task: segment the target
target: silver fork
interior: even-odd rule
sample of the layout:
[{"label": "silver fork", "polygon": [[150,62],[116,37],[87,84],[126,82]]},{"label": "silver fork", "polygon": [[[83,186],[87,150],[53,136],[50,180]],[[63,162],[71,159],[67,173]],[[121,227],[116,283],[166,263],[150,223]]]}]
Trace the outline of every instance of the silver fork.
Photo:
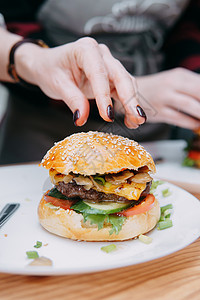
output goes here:
[{"label": "silver fork", "polygon": [[21,205],[18,203],[10,203],[6,204],[0,213],[0,227],[2,227],[5,223],[13,214],[19,207]]}]

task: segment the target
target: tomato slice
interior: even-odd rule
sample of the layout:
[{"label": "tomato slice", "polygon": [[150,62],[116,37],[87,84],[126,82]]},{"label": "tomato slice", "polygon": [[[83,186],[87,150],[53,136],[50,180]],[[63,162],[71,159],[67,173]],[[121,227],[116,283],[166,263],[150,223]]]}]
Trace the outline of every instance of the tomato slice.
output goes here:
[{"label": "tomato slice", "polygon": [[54,206],[58,206],[66,210],[69,209],[70,209],[70,208],[74,203],[74,201],[60,199],[49,196],[47,194],[44,196],[44,200],[47,202],[49,202],[53,204]]},{"label": "tomato slice", "polygon": [[200,160],[200,151],[192,150],[191,149],[188,153],[188,157],[194,160]]},{"label": "tomato slice", "polygon": [[154,195],[150,194],[149,193],[142,203],[133,207],[127,209],[119,213],[117,213],[117,215],[124,216],[128,217],[131,216],[147,212],[149,210],[153,207],[155,203],[155,199]]}]

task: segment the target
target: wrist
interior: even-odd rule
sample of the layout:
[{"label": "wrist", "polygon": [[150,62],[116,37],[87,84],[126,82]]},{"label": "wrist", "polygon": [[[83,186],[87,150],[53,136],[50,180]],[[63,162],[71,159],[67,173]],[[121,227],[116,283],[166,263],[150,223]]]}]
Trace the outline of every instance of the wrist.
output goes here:
[{"label": "wrist", "polygon": [[32,89],[36,84],[37,86],[37,80],[36,82],[37,77],[34,70],[37,70],[38,61],[41,55],[42,48],[48,48],[48,46],[41,40],[25,39],[23,39],[14,44],[10,50],[9,56],[8,73],[13,80],[17,83],[19,83],[27,87],[31,87]]},{"label": "wrist", "polygon": [[5,46],[3,47],[1,47],[0,52],[1,59],[0,64],[0,80],[10,82],[14,82],[13,78],[8,74],[8,70],[7,68],[9,64],[9,56],[10,50],[13,46],[15,44],[21,40],[22,40],[22,37],[12,33],[7,32],[4,28],[0,28],[1,43]]},{"label": "wrist", "polygon": [[25,43],[21,45],[20,46],[20,47],[16,49],[15,54],[15,67],[17,75],[25,81],[31,84],[36,85],[37,85],[36,78],[35,70],[37,67],[37,62],[36,58],[39,57],[41,49],[39,46],[31,43]]}]

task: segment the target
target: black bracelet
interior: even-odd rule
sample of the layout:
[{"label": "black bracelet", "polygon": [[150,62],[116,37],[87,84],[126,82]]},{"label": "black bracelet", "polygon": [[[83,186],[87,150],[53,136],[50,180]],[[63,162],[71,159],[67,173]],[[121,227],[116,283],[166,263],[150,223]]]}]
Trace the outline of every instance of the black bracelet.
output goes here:
[{"label": "black bracelet", "polygon": [[48,47],[42,40],[26,38],[26,39],[21,40],[14,44],[11,49],[10,51],[9,58],[9,63],[7,69],[8,73],[12,79],[14,79],[15,82],[27,87],[30,88],[37,87],[34,85],[29,83],[24,80],[17,74],[15,66],[15,62],[14,55],[17,48],[21,45],[25,43],[32,43],[44,48],[48,48]]}]

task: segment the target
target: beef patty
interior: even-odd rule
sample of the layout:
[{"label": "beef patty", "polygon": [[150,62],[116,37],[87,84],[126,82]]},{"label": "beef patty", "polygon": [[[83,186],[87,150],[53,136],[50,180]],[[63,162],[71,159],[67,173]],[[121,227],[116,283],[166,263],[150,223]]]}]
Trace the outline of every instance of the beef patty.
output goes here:
[{"label": "beef patty", "polygon": [[[131,203],[129,202],[131,201],[124,197],[114,194],[108,194],[94,190],[95,189],[86,190],[83,186],[79,185],[78,186],[75,182],[69,183],[67,184],[63,182],[59,182],[56,186],[57,190],[59,191],[64,195],[70,198],[76,198],[78,197],[84,200],[90,200],[93,202],[108,201],[112,201],[124,203]],[[145,197],[149,194],[151,185],[152,182],[148,182],[145,189],[141,194],[140,198],[144,198]]]}]

